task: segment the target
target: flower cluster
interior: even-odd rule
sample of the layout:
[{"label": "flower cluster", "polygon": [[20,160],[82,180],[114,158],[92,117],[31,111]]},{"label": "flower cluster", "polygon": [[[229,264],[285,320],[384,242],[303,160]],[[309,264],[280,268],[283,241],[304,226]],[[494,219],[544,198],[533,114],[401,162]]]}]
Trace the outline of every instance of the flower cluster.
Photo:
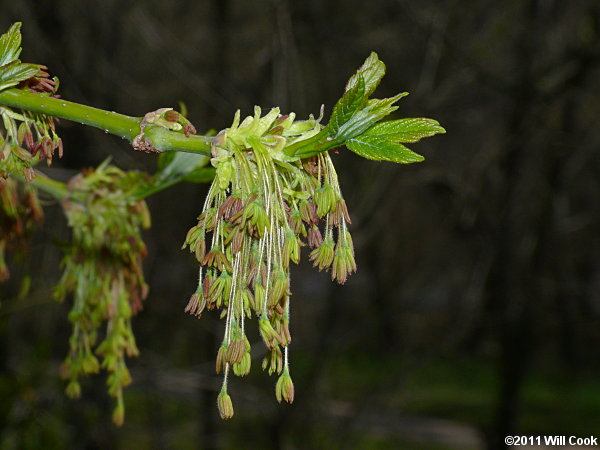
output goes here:
[{"label": "flower cluster", "polygon": [[[0,133],[0,178],[6,178],[10,172],[24,176],[29,182],[34,176],[33,166],[38,163],[40,159],[45,158],[49,166],[56,151],[61,158],[63,154],[63,142],[56,132],[57,118],[28,111],[22,111],[18,112],[5,106],[0,107],[3,129]],[[42,94],[58,97],[55,93],[59,83],[56,78],[50,79],[45,66],[40,66],[40,70],[35,76],[21,82],[18,87]]]},{"label": "flower cluster", "polygon": [[[73,306],[68,316],[73,327],[69,353],[62,367],[62,376],[70,381],[65,391],[70,397],[79,397],[81,389],[78,379],[84,375],[98,372],[102,367],[109,373],[107,381],[109,394],[118,400],[112,418],[117,425],[123,423],[124,411],[122,388],[132,381],[125,362],[125,356],[136,356],[138,352],[131,326],[131,317],[139,311],[148,292],[148,287],[143,277],[141,263],[147,252],[139,231],[149,226],[149,214],[144,200],[135,200],[133,193],[142,180],[138,172],[124,172],[105,163],[96,169],[77,176],[68,183],[69,193],[63,203],[64,210],[73,233],[73,243],[68,247],[62,263],[65,272],[55,290],[55,297],[61,302],[69,293],[73,293]],[[105,324],[105,333],[100,329]]]},{"label": "flower cluster", "polygon": [[33,166],[41,159],[45,157],[48,165],[50,165],[56,151],[61,158],[63,151],[62,141],[56,133],[55,128],[56,118],[26,111],[18,113],[7,107],[0,107],[0,112],[4,129],[0,134],[0,178],[6,178],[10,172],[24,176],[29,182],[34,176]]},{"label": "flower cluster", "polygon": [[36,223],[42,221],[43,217],[43,211],[40,204],[36,188],[28,184],[20,186],[15,179],[9,178],[5,180],[0,179],[0,282],[6,281],[9,277],[9,271],[5,259],[5,252],[8,250],[21,250],[26,246],[27,240]]},{"label": "flower cluster", "polygon": [[257,316],[259,332],[268,351],[261,366],[271,374],[281,374],[275,388],[277,399],[293,402],[294,390],[288,367],[288,349],[291,339],[289,328],[290,314],[290,262],[299,263],[301,247],[307,245],[312,248],[310,259],[319,270],[331,270],[332,278],[343,284],[356,269],[352,241],[347,226],[350,220],[330,156],[325,152],[304,160],[296,160],[286,156],[283,150],[288,146],[316,135],[323,129],[317,118],[296,122],[294,114],[281,115],[276,107],[262,118],[260,108],[256,107],[254,116],[250,116],[240,123],[240,113],[236,113],[232,126],[216,135],[212,148],[212,161],[216,173],[197,223],[188,233],[184,246],[194,253],[200,265],[198,285],[185,310],[198,318],[204,310],[219,309],[226,321],[224,338],[217,354],[216,371],[224,374],[224,383],[217,403],[222,419],[233,416],[232,402],[227,392],[227,377],[231,371],[238,376],[245,376],[251,367],[250,347],[245,328],[245,320]]}]

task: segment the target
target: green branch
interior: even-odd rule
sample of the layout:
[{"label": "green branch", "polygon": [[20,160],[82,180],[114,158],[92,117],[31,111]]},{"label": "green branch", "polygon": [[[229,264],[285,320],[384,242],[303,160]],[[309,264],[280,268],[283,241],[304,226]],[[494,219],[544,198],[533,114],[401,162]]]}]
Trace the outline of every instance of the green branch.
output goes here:
[{"label": "green branch", "polygon": [[36,176],[29,182],[21,175],[17,173],[11,173],[10,176],[15,179],[23,183],[27,183],[52,196],[57,200],[61,200],[67,196],[67,188],[65,183],[50,178],[38,171],[36,171]]},{"label": "green branch", "polygon": [[[16,89],[8,89],[0,92],[0,104],[15,108],[56,117],[95,127],[109,133],[131,141],[140,134],[140,128],[143,118],[133,117],[47,96]],[[154,148],[160,152],[171,151],[176,151],[206,155],[210,155],[210,145],[212,141],[211,137],[193,135],[186,137],[183,133],[172,131],[162,127],[149,125],[144,130],[144,137],[150,139]]]}]

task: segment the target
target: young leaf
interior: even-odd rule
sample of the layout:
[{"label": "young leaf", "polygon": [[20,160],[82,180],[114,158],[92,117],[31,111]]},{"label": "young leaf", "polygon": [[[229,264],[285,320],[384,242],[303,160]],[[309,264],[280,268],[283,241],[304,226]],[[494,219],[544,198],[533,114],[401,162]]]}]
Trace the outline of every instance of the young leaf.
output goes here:
[{"label": "young leaf", "polygon": [[365,158],[378,161],[384,160],[399,163],[407,163],[420,162],[424,160],[422,156],[413,152],[402,144],[387,140],[385,137],[371,136],[364,134],[346,142],[346,146],[356,154]]},{"label": "young leaf", "polygon": [[440,126],[438,122],[432,119],[420,118],[408,118],[378,123],[374,125],[362,134],[348,141],[345,145],[355,153],[368,159],[392,161],[399,163],[409,163],[422,161],[423,157],[413,152],[400,143],[417,142],[422,138],[445,132],[444,128]]},{"label": "young leaf", "polygon": [[157,167],[159,171],[163,171],[173,160],[175,156],[179,152],[163,152],[158,155],[157,162]]},{"label": "young leaf", "polygon": [[168,156],[159,163],[159,171],[155,176],[158,181],[163,182],[183,178],[196,169],[206,166],[210,159],[205,156],[191,153],[177,152],[165,152],[165,154],[173,153],[173,156]]},{"label": "young leaf", "polygon": [[215,169],[212,167],[204,167],[200,168],[197,168],[188,173],[182,180],[193,183],[207,183],[212,181],[215,177]]},{"label": "young leaf", "polygon": [[336,136],[340,127],[346,123],[350,118],[366,104],[367,98],[367,94],[365,94],[365,82],[361,73],[357,73],[356,81],[352,87],[346,91],[342,98],[337,102],[333,109],[328,126],[330,136]]},{"label": "young leaf", "polygon": [[331,136],[337,143],[342,144],[346,141],[362,134],[377,122],[397,109],[397,106],[393,106],[396,101],[409,94],[405,92],[390,98],[382,99],[372,99],[367,102],[367,106],[354,114],[339,128],[335,136]]},{"label": "young leaf", "polygon": [[0,91],[9,87],[15,86],[20,82],[28,79],[36,75],[39,71],[39,66],[34,64],[29,64],[21,63],[17,60],[0,67]]},{"label": "young leaf", "polygon": [[0,66],[3,66],[17,59],[21,51],[20,45],[21,43],[21,36],[20,32],[21,22],[15,22],[7,32],[0,37]]},{"label": "young leaf", "polygon": [[372,136],[384,137],[388,140],[400,143],[412,143],[417,142],[423,138],[432,136],[439,133],[444,134],[445,130],[436,120],[425,118],[406,118],[402,119],[382,122],[376,124],[366,131],[363,135]]},{"label": "young leaf", "polygon": [[360,77],[362,77],[365,85],[365,96],[367,97],[374,91],[385,74],[386,70],[385,64],[379,60],[378,56],[374,51],[369,56],[358,70],[348,81],[345,90],[348,91],[354,87],[358,82]]}]

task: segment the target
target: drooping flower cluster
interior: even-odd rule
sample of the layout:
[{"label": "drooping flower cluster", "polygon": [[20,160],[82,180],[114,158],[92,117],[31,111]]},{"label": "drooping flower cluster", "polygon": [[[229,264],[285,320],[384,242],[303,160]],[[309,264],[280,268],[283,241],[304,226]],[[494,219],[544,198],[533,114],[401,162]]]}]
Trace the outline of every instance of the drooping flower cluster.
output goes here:
[{"label": "drooping flower cluster", "polygon": [[9,272],[5,257],[6,250],[21,250],[26,247],[27,239],[36,224],[43,220],[43,211],[40,204],[36,188],[28,184],[19,186],[16,180],[9,178],[5,180],[0,179],[0,282],[6,281],[9,277]]},{"label": "drooping flower cluster", "polygon": [[140,230],[149,227],[149,215],[145,202],[134,198],[133,194],[142,176],[136,172],[124,172],[105,163],[96,169],[77,176],[68,183],[69,194],[62,204],[73,234],[73,242],[68,248],[62,262],[64,273],[55,290],[55,297],[62,301],[69,293],[73,293],[73,306],[68,316],[73,328],[69,353],[62,367],[62,374],[69,382],[66,391],[70,397],[79,397],[81,389],[78,378],[87,374],[96,373],[102,368],[109,373],[107,381],[109,394],[118,400],[112,418],[118,425],[123,422],[124,410],[122,389],[132,381],[125,362],[125,356],[136,356],[138,352],[131,326],[131,317],[142,309],[142,302],[149,291],[142,273],[142,260],[146,254],[146,248],[142,240]]},{"label": "drooping flower cluster", "polygon": [[325,153],[300,161],[291,160],[283,151],[285,147],[315,135],[323,129],[316,118],[296,122],[294,114],[280,115],[277,107],[261,118],[261,109],[256,106],[254,116],[247,117],[241,124],[239,110],[231,127],[216,135],[212,149],[212,163],[217,171],[196,226],[190,229],[185,242],[200,264],[198,285],[186,308],[186,312],[199,317],[205,309],[219,309],[226,320],[224,338],[217,355],[216,372],[224,374],[223,386],[217,401],[221,417],[228,418],[233,415],[232,401],[227,392],[227,377],[231,371],[238,376],[245,376],[251,367],[250,344],[246,335],[245,320],[256,316],[261,337],[268,351],[261,366],[271,374],[281,374],[275,388],[277,399],[293,402],[294,390],[288,367],[288,345],[292,342],[289,329],[290,313],[290,262],[299,263],[301,247],[307,244],[313,249],[310,254],[313,265],[322,270],[331,269],[333,279],[344,284],[348,275],[356,270],[352,240],[346,225],[350,220],[339,186],[336,173],[329,155]]}]

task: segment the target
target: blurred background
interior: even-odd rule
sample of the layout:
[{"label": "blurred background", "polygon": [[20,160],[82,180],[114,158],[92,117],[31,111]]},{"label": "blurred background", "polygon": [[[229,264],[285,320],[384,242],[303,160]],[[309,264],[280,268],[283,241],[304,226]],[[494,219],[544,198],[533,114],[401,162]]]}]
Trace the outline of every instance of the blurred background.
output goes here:
[{"label": "blurred background", "polygon": [[[227,128],[237,108],[250,115],[253,105],[276,106],[304,117],[325,105],[326,117],[343,91],[344,83],[373,49],[389,67],[377,96],[409,91],[394,117],[434,117],[448,132],[411,147],[427,158],[423,164],[404,166],[366,161],[345,150],[333,157],[351,214],[359,271],[342,287],[311,268],[306,257],[292,272],[293,294],[291,368],[296,387],[296,403],[278,406],[274,397],[274,379],[261,371],[258,344],[250,377],[233,380],[230,391],[237,415],[227,423],[220,420],[214,403],[221,379],[214,375],[214,360],[224,325],[213,312],[198,320],[182,313],[196,282],[196,263],[180,246],[201,209],[208,185],[178,185],[149,199],[154,226],[144,234],[150,253],[144,264],[151,295],[133,324],[142,356],[129,361],[135,382],[126,390],[126,424],[114,428],[103,374],[85,382],[81,400],[66,399],[57,368],[68,350],[68,304],[55,304],[49,292],[59,276],[60,251],[52,244],[70,237],[60,207],[48,200],[45,224],[23,266],[12,264],[12,278],[0,288],[0,449],[502,449],[505,435],[600,435],[600,66],[600,3],[596,0],[441,0],[340,0],[85,1],[0,1],[2,31],[23,20],[23,61],[46,64],[60,79],[63,98],[136,116],[184,101],[198,130]],[[61,131],[67,154],[47,172],[65,181],[83,167],[97,165],[109,155],[122,168],[154,171],[155,156],[135,153],[119,138],[63,121]],[[29,296],[18,300],[20,280],[29,273],[33,281]]]}]

